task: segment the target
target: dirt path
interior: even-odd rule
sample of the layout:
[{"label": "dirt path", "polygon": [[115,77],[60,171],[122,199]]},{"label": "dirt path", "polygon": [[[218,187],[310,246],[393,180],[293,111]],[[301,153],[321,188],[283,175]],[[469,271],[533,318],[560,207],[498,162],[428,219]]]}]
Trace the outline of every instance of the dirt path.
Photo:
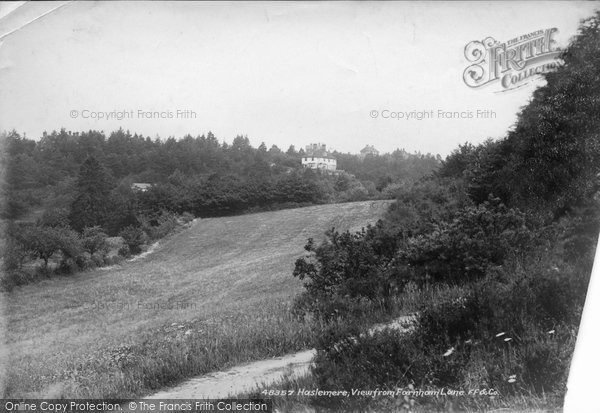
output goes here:
[{"label": "dirt path", "polygon": [[188,399],[211,398],[225,398],[254,390],[259,385],[267,385],[280,381],[284,376],[293,377],[300,377],[308,374],[311,363],[316,351],[312,349],[272,359],[263,360],[234,367],[221,372],[212,373],[189,380],[173,388],[159,392],[146,399]]},{"label": "dirt path", "polygon": [[[317,351],[312,349],[271,359],[263,360],[242,365],[220,372],[212,373],[191,379],[177,386],[147,397],[145,399],[187,399],[226,398],[250,392],[256,390],[258,386],[266,386],[274,384],[280,381],[285,377],[293,378],[305,376],[309,373],[313,358]],[[404,331],[409,331],[415,319],[414,314],[397,318],[389,323],[375,325],[369,330],[369,334],[388,329]]]}]

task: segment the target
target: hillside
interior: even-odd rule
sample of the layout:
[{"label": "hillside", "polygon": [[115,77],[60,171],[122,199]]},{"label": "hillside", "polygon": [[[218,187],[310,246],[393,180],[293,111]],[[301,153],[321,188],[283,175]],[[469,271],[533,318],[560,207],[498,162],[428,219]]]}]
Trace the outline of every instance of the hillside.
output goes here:
[{"label": "hillside", "polygon": [[355,229],[375,221],[384,210],[384,202],[368,202],[327,205],[230,217],[195,220],[191,227],[169,238],[143,258],[115,267],[81,273],[18,288],[8,296],[6,305],[8,365],[4,396],[122,397],[141,394],[189,376],[232,365],[238,362],[278,355],[307,347],[310,335],[301,324],[291,318],[288,311],[291,300],[302,288],[301,282],[291,276],[295,258],[301,255],[307,238],[312,237],[320,241],[326,228]]}]

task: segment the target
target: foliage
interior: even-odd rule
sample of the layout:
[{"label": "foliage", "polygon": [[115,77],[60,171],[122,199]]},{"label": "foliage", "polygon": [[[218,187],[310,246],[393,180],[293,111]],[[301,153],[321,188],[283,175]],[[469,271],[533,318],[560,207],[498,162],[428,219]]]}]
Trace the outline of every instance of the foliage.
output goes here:
[{"label": "foliage", "polygon": [[3,266],[5,271],[9,272],[19,270],[21,269],[24,263],[30,254],[23,242],[10,235],[13,232],[9,229],[7,232],[7,238],[3,252]]},{"label": "foliage", "polygon": [[392,203],[386,212],[385,219],[386,225],[399,231],[408,237],[432,232],[439,221],[451,221],[460,209],[472,205],[465,192],[462,180],[433,177],[428,177],[410,185],[403,185],[396,194],[396,202]]},{"label": "foliage", "polygon": [[107,242],[107,234],[103,232],[99,226],[84,228],[82,235],[82,244],[84,251],[88,252],[90,255],[94,255],[95,253],[100,252],[104,256],[108,252],[109,246]]},{"label": "foliage", "polygon": [[118,255],[125,258],[129,257],[131,255],[131,251],[129,246],[127,245],[129,244],[123,244],[118,250]]},{"label": "foliage", "polygon": [[296,261],[293,275],[301,280],[305,280],[306,297],[297,303],[308,306],[322,315],[330,314],[336,306],[321,307],[319,310],[319,304],[339,302],[342,306],[345,300],[364,297],[370,299],[378,298],[384,301],[398,288],[397,282],[387,270],[395,253],[397,246],[397,238],[383,229],[383,225],[380,221],[377,225],[368,227],[357,233],[346,232],[340,233],[332,229],[326,232],[326,241],[319,246],[315,246],[314,241],[310,238],[305,247],[308,255]]},{"label": "foliage", "polygon": [[[308,245],[316,261],[298,260],[295,274],[310,278],[303,302],[318,301],[317,309],[337,305],[339,298],[334,292],[350,286],[347,274],[366,276],[374,283],[366,289],[377,293],[363,296],[372,300],[394,280],[420,282],[456,284],[462,294],[438,294],[421,303],[413,332],[402,335],[396,332],[368,334],[351,323],[341,330],[334,324],[320,337],[315,372],[319,388],[391,388],[413,386],[417,388],[495,388],[503,395],[564,395],[568,370],[600,229],[599,195],[600,127],[600,11],[593,16],[582,24],[578,35],[563,54],[564,66],[546,76],[547,84],[535,91],[532,101],[520,113],[516,126],[505,139],[458,147],[444,162],[435,176],[410,185],[394,186],[398,201],[387,214],[383,230],[394,235],[392,255],[380,256],[367,248],[363,251],[329,240],[322,246]],[[378,401],[354,399],[358,406],[377,410]],[[362,234],[355,234],[350,245],[363,245],[368,239]],[[349,306],[335,318],[353,318]],[[440,400],[432,398],[423,401],[440,407]],[[465,398],[458,407],[468,408],[471,398]],[[354,294],[360,295],[365,286],[357,284]],[[357,256],[358,260],[347,259],[346,250]]]},{"label": "foliage", "polygon": [[[532,247],[535,236],[532,220],[523,212],[508,208],[492,197],[488,202],[479,205],[462,207],[444,221],[435,209],[421,209],[421,216],[414,210],[414,217],[402,216],[405,229],[389,228],[381,221],[376,225],[355,233],[339,233],[333,229],[326,232],[326,241],[317,246],[311,238],[305,246],[308,255],[296,261],[293,275],[306,282],[306,296],[299,301],[303,305],[313,305],[312,311],[329,314],[335,303],[341,304],[345,298],[363,297],[385,301],[398,292],[410,281],[421,283],[425,281],[465,282],[484,275],[488,269],[501,265],[514,253],[524,254]],[[396,224],[400,221],[397,209],[392,212]],[[429,225],[423,225],[422,218],[428,219]]]},{"label": "foliage", "polygon": [[[598,189],[596,177],[600,170],[600,98],[600,83],[598,79],[600,75],[600,12],[582,23],[578,34],[561,56],[565,64],[556,71],[546,75],[547,84],[535,90],[531,101],[520,113],[515,128],[509,132],[506,138],[495,142],[489,141],[465,153],[470,160],[464,172],[468,182],[469,193],[476,202],[484,202],[490,193],[501,198],[508,205],[526,205],[532,208],[548,210],[557,215],[563,214]],[[458,154],[454,154],[441,169],[448,175],[455,164],[460,163]]]},{"label": "foliage", "polygon": [[441,166],[437,172],[437,176],[449,178],[461,178],[469,166],[473,161],[473,157],[475,149],[473,145],[467,142],[467,143],[461,145],[456,149],[443,161]]},{"label": "foliage", "polygon": [[22,225],[10,235],[14,242],[18,243],[25,250],[29,253],[31,257],[43,260],[44,264],[43,269],[47,270],[49,259],[57,253],[61,253],[63,259],[75,259],[81,254],[81,247],[79,238],[77,233],[69,228],[61,227],[52,227],[41,225]]},{"label": "foliage", "polygon": [[180,218],[183,223],[186,224],[187,224],[193,221],[194,220],[194,216],[190,213],[188,212],[184,212],[181,216]]},{"label": "foliage", "polygon": [[111,186],[109,179],[102,165],[91,155],[83,164],[80,169],[79,176],[76,189],[77,195],[71,206],[70,221],[73,228],[80,231],[87,227],[100,226],[105,225],[107,219],[109,208],[109,197]]},{"label": "foliage", "polygon": [[407,265],[411,280],[426,280],[430,278],[441,281],[455,281],[463,282],[483,275],[489,267],[501,265],[511,253],[525,254],[530,247],[535,237],[530,220],[523,212],[516,209],[509,209],[496,198],[491,198],[485,203],[460,209],[451,221],[439,221],[429,233],[421,234],[409,239],[404,248],[399,254],[398,259]]},{"label": "foliage", "polygon": [[[274,209],[319,203],[353,201],[379,197],[383,186],[399,180],[413,181],[437,168],[440,160],[432,155],[412,154],[400,151],[380,156],[371,156],[364,160],[355,155],[334,153],[345,173],[334,175],[302,169],[300,161],[303,152],[291,147],[285,152],[276,147],[265,150],[263,146],[254,149],[246,136],[237,136],[231,145],[220,143],[212,133],[195,137],[187,135],[180,139],[151,139],[119,129],[107,135],[99,131],[73,132],[62,130],[44,134],[39,140],[25,139],[13,131],[4,136],[8,176],[4,189],[7,193],[3,214],[8,218],[27,217],[34,207],[45,210],[53,208],[68,209],[71,226],[81,232],[84,227],[99,225],[110,235],[115,235],[126,226],[140,226],[139,215],[158,213],[162,210],[178,213],[188,212],[196,216],[222,216],[263,209]],[[131,192],[131,185],[136,182],[151,183],[153,188],[145,192]],[[77,182],[72,181],[79,171]]]},{"label": "foliage", "polygon": [[333,152],[337,160],[338,169],[341,169],[353,175],[360,181],[364,183],[369,182],[373,183],[377,191],[380,191],[391,183],[403,180],[408,183],[412,183],[418,181],[421,177],[429,175],[439,167],[441,160],[439,155],[416,153],[409,153],[403,149],[397,149],[391,153],[377,156],[370,155],[364,158],[355,155]]},{"label": "foliage", "polygon": [[129,226],[120,231],[120,235],[123,239],[128,248],[130,253],[136,254],[141,252],[141,246],[145,244],[148,240],[148,235],[139,227]]},{"label": "foliage", "polygon": [[42,217],[38,220],[38,224],[51,227],[69,227],[69,213],[68,209],[64,208],[49,208],[43,212]]},{"label": "foliage", "polygon": [[[318,340],[315,374],[319,388],[333,388],[392,389],[411,386],[421,389],[453,388],[457,389],[496,388],[502,396],[553,393],[564,394],[568,369],[574,347],[576,334],[572,327],[578,324],[584,302],[589,273],[587,265],[575,266],[566,264],[541,266],[540,262],[546,262],[556,251],[549,253],[541,249],[535,255],[528,258],[517,258],[500,270],[492,271],[482,279],[462,286],[458,295],[455,291],[439,292],[429,300],[421,302],[418,318],[411,333],[390,330],[369,334],[350,322],[340,329],[340,324],[333,324]],[[355,398],[349,401],[339,400],[335,402],[352,403],[353,407],[368,405],[376,410],[377,401]],[[435,404],[440,402],[426,397],[418,402]]]},{"label": "foliage", "polygon": [[143,216],[140,219],[142,223],[141,227],[144,232],[148,235],[149,239],[153,239],[153,240],[162,238],[174,231],[178,224],[178,219],[177,215],[164,210],[159,213],[149,217]]}]

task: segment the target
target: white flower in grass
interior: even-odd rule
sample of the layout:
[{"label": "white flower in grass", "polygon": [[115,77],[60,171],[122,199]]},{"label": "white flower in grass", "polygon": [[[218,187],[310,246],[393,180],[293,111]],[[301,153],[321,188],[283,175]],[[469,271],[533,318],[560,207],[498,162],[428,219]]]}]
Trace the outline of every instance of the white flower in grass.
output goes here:
[{"label": "white flower in grass", "polygon": [[443,355],[443,357],[447,357],[451,355],[455,350],[454,347],[452,347],[446,351]]},{"label": "white flower in grass", "polygon": [[505,332],[501,332],[501,333],[496,334],[496,337],[500,337],[506,334]]}]

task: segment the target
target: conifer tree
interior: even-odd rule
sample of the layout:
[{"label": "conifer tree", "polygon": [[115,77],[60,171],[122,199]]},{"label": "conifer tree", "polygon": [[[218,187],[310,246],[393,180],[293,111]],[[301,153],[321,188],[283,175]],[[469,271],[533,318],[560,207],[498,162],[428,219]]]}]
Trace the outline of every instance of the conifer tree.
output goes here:
[{"label": "conifer tree", "polygon": [[72,227],[81,232],[85,227],[104,226],[108,217],[109,209],[109,200],[111,188],[109,177],[103,166],[93,156],[89,156],[81,166],[76,186],[76,197],[71,206],[71,212],[69,217]]}]

